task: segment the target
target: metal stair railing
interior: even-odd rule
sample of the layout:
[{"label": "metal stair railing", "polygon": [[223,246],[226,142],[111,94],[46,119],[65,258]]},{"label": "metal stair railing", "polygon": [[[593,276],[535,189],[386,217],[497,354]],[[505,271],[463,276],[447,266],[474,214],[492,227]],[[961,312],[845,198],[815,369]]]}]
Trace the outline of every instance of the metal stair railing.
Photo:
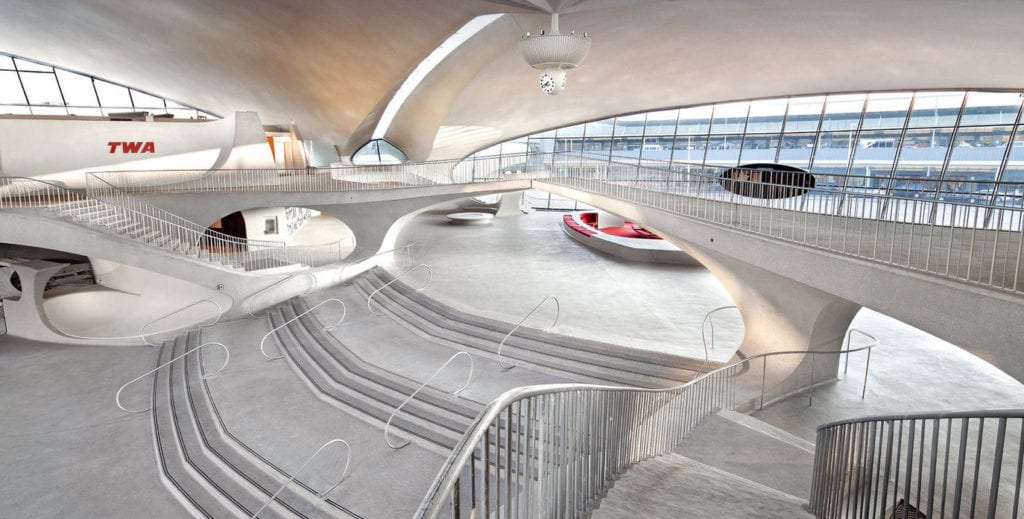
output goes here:
[{"label": "metal stair railing", "polygon": [[[207,323],[202,323],[197,326],[200,328],[218,323],[224,312],[222,305],[210,299],[204,299],[192,303],[148,322],[140,329],[140,337],[146,345],[155,346],[159,345],[149,341],[146,332],[147,328],[157,322],[204,303],[208,303],[214,305],[217,309],[217,313],[213,318],[213,322]],[[163,331],[158,333],[167,333],[167,331]]]},{"label": "metal stair railing", "polygon": [[560,304],[557,298],[553,296],[547,296],[523,317],[503,338],[500,342],[497,351],[497,362],[502,369],[507,370],[514,368],[513,364],[506,365],[502,360],[502,354],[503,348],[508,338],[524,324],[527,319],[531,316],[546,302],[550,299],[555,305],[556,312],[554,320],[550,326],[543,331],[547,332],[551,330],[557,325],[560,315]]},{"label": "metal stair railing", "polygon": [[250,516],[250,519],[255,519],[268,506],[275,501],[277,497],[289,484],[293,482],[300,472],[328,446],[338,443],[343,444],[346,448],[346,458],[345,465],[340,478],[335,484],[317,495],[319,499],[324,499],[327,494],[339,486],[345,479],[348,474],[351,458],[352,450],[348,442],[340,438],[336,438],[327,442],[317,449],[287,480],[263,505]]},{"label": "metal stair railing", "polygon": [[711,350],[715,350],[713,315],[718,312],[730,309],[734,309],[738,310],[738,307],[734,305],[729,305],[716,308],[708,312],[703,319],[701,327],[701,338],[706,350],[708,347],[708,342],[705,336],[705,329],[706,325],[710,324]]},{"label": "metal stair railing", "polygon": [[422,268],[427,270],[428,276],[426,281],[421,288],[416,289],[417,292],[426,288],[429,284],[432,278],[432,270],[427,264],[419,264],[406,270],[372,292],[367,299],[367,308],[369,313],[376,316],[384,315],[380,312],[375,312],[371,304],[374,296],[381,291],[397,281],[404,276],[415,270]]},{"label": "metal stair railing", "polygon": [[1022,474],[1024,467],[1024,409],[906,414],[866,417],[828,423],[818,427],[809,511],[819,518],[890,517],[897,519],[924,517],[1019,517]]},{"label": "metal stair railing", "polygon": [[128,386],[190,354],[200,350],[204,347],[210,345],[216,345],[221,347],[225,353],[225,358],[222,366],[213,373],[209,374],[203,374],[202,378],[207,379],[221,373],[228,365],[230,358],[230,351],[225,345],[219,342],[206,342],[181,354],[162,364],[123,384],[117,391],[115,395],[115,403],[117,407],[126,412],[131,413],[142,413],[151,410],[152,407],[140,410],[130,410],[124,407],[120,400],[121,393]]},{"label": "metal stair railing", "polygon": [[[588,515],[619,474],[642,460],[672,452],[680,441],[709,415],[734,407],[745,387],[735,381],[760,354],[714,370],[673,388],[651,389],[581,384],[554,384],[514,388],[500,395],[483,410],[444,463],[414,517],[432,519],[439,517],[488,517],[499,514],[506,517],[579,517]],[[777,355],[807,356],[808,351],[773,353]]]},{"label": "metal stair railing", "polygon": [[384,428],[384,435],[387,445],[391,448],[397,450],[403,448],[412,442],[405,439],[404,443],[396,444],[392,442],[390,434],[390,427],[395,415],[419,393],[423,389],[446,367],[457,357],[464,355],[469,361],[469,373],[465,383],[460,387],[449,394],[454,397],[471,385],[474,369],[474,362],[472,357],[467,351],[461,351],[454,354],[443,364],[425,381],[399,405],[391,412]]},{"label": "metal stair railing", "polygon": [[[227,262],[233,265],[242,265],[248,253],[262,249],[286,249],[282,242],[247,240],[229,236],[201,226],[164,210],[147,204],[122,193],[110,196],[108,200],[93,198],[81,192],[72,190],[49,182],[31,178],[7,177],[0,180],[0,209],[17,208],[43,208],[74,219],[79,219],[89,225],[106,229],[114,234],[138,241],[178,254],[211,262]],[[272,262],[258,261],[246,266],[247,270],[280,266],[280,260]],[[84,203],[86,209],[91,207],[97,210],[79,214],[76,203]],[[117,226],[120,222],[128,232],[122,232]],[[141,230],[138,234],[132,235],[129,230]],[[142,238],[156,233],[149,239]],[[208,260],[204,260],[203,254],[208,255]]]},{"label": "metal stair railing", "polygon": [[260,352],[268,361],[280,359],[284,357],[284,352],[274,357],[270,357],[265,350],[265,344],[267,339],[276,332],[323,305],[329,302],[335,302],[341,305],[342,313],[340,318],[332,325],[324,327],[324,330],[332,330],[341,324],[347,316],[347,308],[344,302],[335,298],[330,298],[321,302],[290,319],[284,323],[274,328],[264,335],[260,342],[259,347]]}]

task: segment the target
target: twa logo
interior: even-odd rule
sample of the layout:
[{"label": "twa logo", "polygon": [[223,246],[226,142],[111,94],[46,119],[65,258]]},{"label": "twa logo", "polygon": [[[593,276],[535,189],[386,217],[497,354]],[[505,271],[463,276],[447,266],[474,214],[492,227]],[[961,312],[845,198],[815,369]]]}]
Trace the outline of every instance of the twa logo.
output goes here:
[{"label": "twa logo", "polygon": [[112,154],[117,153],[119,148],[122,153],[130,153],[134,154],[139,153],[155,153],[155,143],[151,141],[145,142],[116,142],[112,141],[107,143],[109,147],[109,153]]}]

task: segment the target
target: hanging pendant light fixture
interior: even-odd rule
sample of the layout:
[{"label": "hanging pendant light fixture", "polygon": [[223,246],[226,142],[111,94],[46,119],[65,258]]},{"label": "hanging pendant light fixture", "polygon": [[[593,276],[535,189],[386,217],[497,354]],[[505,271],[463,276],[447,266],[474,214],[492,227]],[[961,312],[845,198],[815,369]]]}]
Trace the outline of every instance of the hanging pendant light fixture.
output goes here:
[{"label": "hanging pendant light fixture", "polygon": [[520,50],[525,61],[532,67],[541,71],[539,86],[543,92],[549,95],[557,95],[564,91],[567,81],[567,70],[578,67],[586,57],[592,41],[586,33],[581,36],[572,31],[568,34],[560,34],[559,29],[559,14],[552,14],[550,33],[543,31],[538,35],[525,34],[520,42]]}]

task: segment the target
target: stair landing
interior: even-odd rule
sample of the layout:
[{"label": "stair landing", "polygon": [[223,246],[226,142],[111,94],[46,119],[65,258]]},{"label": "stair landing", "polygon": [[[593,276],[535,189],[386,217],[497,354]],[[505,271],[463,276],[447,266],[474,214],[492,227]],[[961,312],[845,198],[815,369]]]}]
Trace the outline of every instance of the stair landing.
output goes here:
[{"label": "stair landing", "polygon": [[591,516],[595,519],[643,518],[656,519],[703,518],[777,518],[781,519],[812,518],[803,508],[804,500],[674,453],[643,462],[629,469],[601,501],[599,509]]}]

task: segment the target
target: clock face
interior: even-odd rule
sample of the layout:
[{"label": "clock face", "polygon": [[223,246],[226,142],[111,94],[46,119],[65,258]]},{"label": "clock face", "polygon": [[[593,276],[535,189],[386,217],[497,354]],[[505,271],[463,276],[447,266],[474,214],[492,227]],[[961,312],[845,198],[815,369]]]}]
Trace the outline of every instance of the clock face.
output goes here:
[{"label": "clock face", "polygon": [[553,77],[549,74],[545,73],[540,76],[540,87],[542,91],[549,94],[553,92],[555,88],[555,81]]}]

